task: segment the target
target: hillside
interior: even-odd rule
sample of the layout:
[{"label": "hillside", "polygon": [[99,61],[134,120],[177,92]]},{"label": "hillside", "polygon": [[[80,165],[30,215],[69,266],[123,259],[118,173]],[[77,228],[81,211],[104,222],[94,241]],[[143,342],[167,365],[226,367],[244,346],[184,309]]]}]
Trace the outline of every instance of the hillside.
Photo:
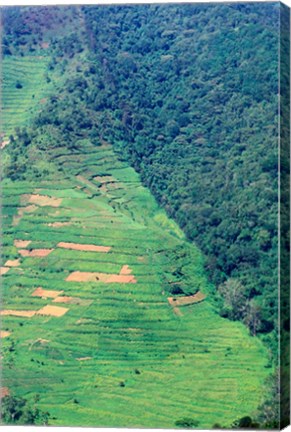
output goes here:
[{"label": "hillside", "polygon": [[[119,162],[110,145],[98,148],[88,145],[78,154],[59,149],[58,160],[71,174],[67,177],[61,175],[41,181],[5,182],[3,207],[5,244],[3,252],[4,269],[15,264],[4,275],[4,330],[10,333],[4,340],[3,384],[13,394],[27,398],[32,402],[35,395],[39,395],[39,407],[52,415],[49,424],[83,426],[175,427],[175,422],[186,417],[198,421],[200,427],[208,428],[217,423],[228,426],[236,419],[251,414],[261,402],[262,385],[268,374],[266,350],[258,340],[250,337],[242,324],[229,322],[218,316],[211,304],[211,290],[203,269],[203,261],[198,249],[186,242],[178,228],[159,207],[147,189],[142,186],[138,175],[125,162]],[[193,292],[199,289],[207,298],[200,303],[178,307],[169,305],[166,287],[176,281],[183,286],[190,283]],[[91,245],[111,249],[107,252],[74,250],[73,246]],[[183,277],[177,275],[179,254],[183,257]],[[115,275],[115,282],[105,282],[104,275]],[[129,275],[119,281],[118,275],[122,270]]]},{"label": "hillside", "polygon": [[[39,8],[33,18],[33,8],[4,8],[4,73],[7,77],[3,95],[5,148],[2,152],[4,180],[4,236],[3,261],[5,331],[4,384],[12,393],[32,400],[40,392],[39,406],[51,414],[50,424],[63,425],[103,426],[182,427],[190,418],[192,426],[209,428],[218,423],[229,428],[235,420],[250,415],[267,428],[277,426],[277,394],[271,394],[270,376],[277,365],[277,104],[277,58],[279,3],[267,3],[262,7],[256,4],[216,5],[155,5],[58,8]],[[269,381],[265,404],[261,397],[267,376]],[[28,69],[35,70],[39,84],[35,87]]]}]

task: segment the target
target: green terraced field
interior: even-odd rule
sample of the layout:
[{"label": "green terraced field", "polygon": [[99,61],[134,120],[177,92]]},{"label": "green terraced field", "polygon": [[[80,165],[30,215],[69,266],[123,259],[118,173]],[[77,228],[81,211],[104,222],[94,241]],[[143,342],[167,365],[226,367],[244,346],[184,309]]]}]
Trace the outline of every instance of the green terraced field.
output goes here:
[{"label": "green terraced field", "polygon": [[13,133],[15,128],[27,125],[32,116],[40,109],[43,102],[50,92],[52,85],[47,83],[45,79],[45,75],[47,68],[48,58],[41,56],[37,56],[15,57],[5,57],[2,61],[2,72],[3,78],[2,99],[3,103],[2,122],[2,132],[6,138]]},{"label": "green terraced field", "polygon": [[[188,244],[179,228],[159,207],[147,189],[142,186],[138,174],[124,162],[120,161],[110,146],[100,147],[87,146],[83,153],[71,155],[60,149],[58,160],[65,172],[53,181],[29,183],[4,181],[3,214],[4,246],[3,261],[20,258],[20,266],[11,268],[3,277],[4,297],[4,309],[37,311],[47,305],[66,307],[68,311],[61,317],[35,315],[29,318],[5,316],[2,330],[12,332],[3,341],[3,386],[7,386],[11,393],[32,400],[36,394],[40,395],[39,407],[51,413],[50,425],[142,427],[175,427],[175,422],[185,416],[199,421],[200,428],[211,428],[215,422],[228,427],[235,419],[251,414],[261,401],[263,383],[270,370],[266,368],[268,360],[266,350],[258,339],[250,337],[242,324],[223,319],[216,313],[211,297],[211,288],[204,273],[202,256],[194,246]],[[186,255],[183,280],[193,285],[193,292],[200,290],[208,296],[204,302],[174,310],[168,303],[165,287],[170,282],[177,265],[173,257],[181,247]],[[124,265],[129,265],[137,283],[104,283],[99,280],[88,282],[70,282],[65,279],[74,271],[118,274]],[[33,297],[32,293],[38,288],[63,291],[61,295],[80,299],[79,304],[55,303],[52,298]],[[15,239],[32,241],[25,249],[54,248],[47,257],[22,257],[14,243]],[[58,242],[67,242],[111,247],[109,253],[77,251],[57,247]],[[24,194],[38,194],[62,199],[58,208],[28,203],[29,197]],[[110,175],[105,182],[95,176]]]}]

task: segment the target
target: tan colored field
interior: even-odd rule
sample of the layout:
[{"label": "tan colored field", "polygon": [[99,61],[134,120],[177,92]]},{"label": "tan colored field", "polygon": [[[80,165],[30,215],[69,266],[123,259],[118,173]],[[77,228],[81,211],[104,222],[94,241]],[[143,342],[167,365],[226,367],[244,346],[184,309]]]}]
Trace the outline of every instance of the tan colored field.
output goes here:
[{"label": "tan colored field", "polygon": [[60,242],[57,246],[61,248],[76,250],[82,251],[101,252],[107,253],[108,252],[111,250],[111,247],[103,246],[99,246],[87,244],[81,244],[64,242]]},{"label": "tan colored field", "polygon": [[121,270],[120,273],[120,275],[127,275],[131,274],[132,270],[133,269],[130,269],[128,265],[124,265]]},{"label": "tan colored field", "polygon": [[10,391],[9,391],[8,387],[1,387],[0,390],[0,399],[5,398],[3,397],[8,396],[10,395]]},{"label": "tan colored field", "polygon": [[5,262],[4,266],[9,267],[16,267],[20,265],[20,260],[18,259],[14,259],[16,260],[10,260],[6,261],[6,264]]},{"label": "tan colored field", "polygon": [[126,275],[110,274],[95,272],[85,272],[75,271],[70,274],[66,279],[66,281],[83,282],[92,282],[115,283],[136,283],[136,280],[133,275]]},{"label": "tan colored field", "polygon": [[10,142],[10,140],[6,140],[2,141],[0,145],[0,149],[2,149],[6,147]]},{"label": "tan colored field", "polygon": [[67,312],[69,309],[67,308],[55,306],[48,305],[46,306],[36,312],[37,315],[41,315],[50,316],[60,317],[67,313]]},{"label": "tan colored field", "polygon": [[24,257],[45,257],[51,253],[54,249],[35,249],[30,251],[25,249],[22,249],[18,251]]},{"label": "tan colored field", "polygon": [[136,283],[137,281],[133,275],[116,275],[112,274],[114,275],[110,275],[110,277],[107,281],[107,283]]},{"label": "tan colored field", "polygon": [[2,331],[4,330],[0,331],[0,338],[5,338],[9,336],[10,336],[11,332],[7,331]]},{"label": "tan colored field", "polygon": [[168,298],[168,301],[170,305],[176,307],[181,306],[185,306],[193,304],[198,303],[204,300],[206,297],[204,294],[199,291],[197,293],[191,296],[187,296],[175,298],[171,297]]},{"label": "tan colored field", "polygon": [[31,240],[14,240],[14,246],[18,248],[26,248],[31,242]]},{"label": "tan colored field", "polygon": [[54,298],[53,302],[56,303],[71,303],[73,299],[73,297],[65,296],[59,296],[55,298]]},{"label": "tan colored field", "polygon": [[59,295],[63,293],[63,291],[45,290],[40,287],[38,287],[32,294],[32,296],[36,297],[47,298],[55,298],[59,296]]},{"label": "tan colored field", "polygon": [[28,310],[22,311],[24,310],[2,310],[1,312],[0,310],[0,315],[5,316],[10,316],[25,317],[29,317],[29,318],[35,315],[36,313],[36,311]]},{"label": "tan colored field", "polygon": [[33,195],[30,195],[28,202],[34,204],[41,206],[59,207],[60,206],[62,202],[62,198],[51,197],[43,195],[35,194],[31,194]]},{"label": "tan colored field", "polygon": [[182,312],[181,311],[178,307],[175,307],[174,306],[173,311],[175,314],[175,315],[179,316],[183,316]]},{"label": "tan colored field", "polygon": [[0,276],[1,276],[7,273],[10,269],[9,267],[0,267]]},{"label": "tan colored field", "polygon": [[78,358],[75,360],[80,361],[87,361],[92,359],[92,357],[81,357],[83,358]]},{"label": "tan colored field", "polygon": [[96,272],[87,272],[73,271],[66,279],[66,281],[85,282],[95,282],[97,281],[106,283],[110,276],[109,274],[105,274]]},{"label": "tan colored field", "polygon": [[98,176],[94,177],[94,180],[99,182],[101,183],[105,183],[112,182],[116,181],[116,179],[110,175],[106,175],[108,176]]},{"label": "tan colored field", "polygon": [[71,225],[71,222],[54,222],[52,223],[48,223],[47,225],[54,228],[58,228]]}]

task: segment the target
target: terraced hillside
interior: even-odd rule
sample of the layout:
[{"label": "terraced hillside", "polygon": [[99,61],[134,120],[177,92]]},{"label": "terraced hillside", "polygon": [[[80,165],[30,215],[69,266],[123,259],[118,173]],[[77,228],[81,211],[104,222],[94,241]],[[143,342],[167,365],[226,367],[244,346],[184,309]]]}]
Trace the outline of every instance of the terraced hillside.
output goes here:
[{"label": "terraced hillside", "polygon": [[26,56],[24,57],[10,56],[4,58],[2,62],[3,86],[2,92],[3,108],[3,115],[1,124],[2,130],[1,132],[4,136],[5,140],[13,133],[16,127],[21,127],[27,125],[32,116],[40,109],[46,98],[51,90],[52,84],[46,81],[45,77],[47,69],[48,58],[44,56]]},{"label": "terraced hillside", "polygon": [[[110,145],[104,143],[100,148],[87,143],[82,153],[71,153],[60,147],[56,160],[64,169],[53,180],[29,182],[4,181],[3,216],[4,242],[2,268],[4,293],[2,337],[3,341],[3,375],[2,392],[25,397],[42,409],[50,412],[50,425],[95,426],[175,427],[175,422],[186,417],[198,421],[199,427],[210,428],[215,422],[228,427],[236,419],[250,414],[261,401],[263,382],[268,373],[266,350],[258,339],[250,337],[242,323],[228,321],[218,316],[211,302],[211,289],[205,277],[201,253],[186,241],[178,226],[164,214],[147,189],[143,187],[136,172],[116,155]],[[165,288],[166,284],[191,285],[193,294],[198,293],[190,304],[175,306],[172,298],[168,300]],[[183,255],[184,266],[177,269],[179,253]]]}]

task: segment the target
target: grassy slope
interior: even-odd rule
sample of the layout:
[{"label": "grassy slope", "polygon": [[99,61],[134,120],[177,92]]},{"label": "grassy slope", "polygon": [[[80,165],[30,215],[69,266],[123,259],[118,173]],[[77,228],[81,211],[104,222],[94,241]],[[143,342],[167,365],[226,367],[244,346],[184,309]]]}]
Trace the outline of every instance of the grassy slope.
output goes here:
[{"label": "grassy slope", "polygon": [[[3,109],[2,128],[6,138],[14,131],[15,127],[21,127],[27,125],[31,116],[33,116],[41,106],[41,100],[45,98],[50,92],[52,87],[52,83],[48,84],[44,78],[48,62],[48,58],[44,56],[29,56],[21,57],[12,56],[3,58],[2,65],[2,71],[4,79],[3,84]],[[22,88],[16,88],[17,81],[21,84]]]},{"label": "grassy slope", "polygon": [[[9,338],[4,339],[4,354],[3,385],[7,385],[14,394],[32,398],[37,392],[41,395],[39,406],[52,414],[52,425],[173,427],[176,420],[186,416],[198,419],[200,427],[209,428],[216,422],[229,426],[234,419],[251,413],[261,401],[262,385],[268,372],[266,351],[258,339],[249,337],[243,325],[222,319],[215,312],[211,303],[211,296],[203,303],[182,309],[183,316],[176,316],[168,304],[163,287],[163,275],[171,270],[174,265],[162,250],[174,250],[185,241],[177,226],[164,215],[133,169],[118,160],[110,147],[96,148],[88,146],[82,154],[61,156],[57,159],[70,174],[44,183],[6,183],[4,187],[4,259],[19,256],[12,239],[32,239],[31,247],[55,247],[59,240],[113,246],[109,254],[71,251],[56,248],[47,258],[21,258],[21,268],[11,269],[4,277],[4,308],[37,310],[52,301],[30,297],[35,288],[62,289],[65,294],[93,300],[90,306],[69,305],[69,312],[61,318],[35,316],[29,319],[5,317],[3,328],[13,332]],[[71,283],[64,280],[73,270],[118,272],[123,264],[129,264],[138,281],[134,284]],[[32,214],[26,213],[17,226],[12,225],[13,216],[17,212],[22,194],[37,190],[46,195],[64,197],[60,208],[38,207]],[[207,294],[210,290],[203,270],[201,254],[191,245],[193,257],[192,271],[197,284]],[[118,182],[118,188],[100,194],[99,183],[93,180],[94,175],[110,173]],[[70,221],[71,225],[55,228],[46,225],[56,221]],[[75,359],[88,356],[93,359],[81,362]],[[8,352],[13,340],[16,351]],[[48,340],[44,343],[36,342],[39,338]]]}]

